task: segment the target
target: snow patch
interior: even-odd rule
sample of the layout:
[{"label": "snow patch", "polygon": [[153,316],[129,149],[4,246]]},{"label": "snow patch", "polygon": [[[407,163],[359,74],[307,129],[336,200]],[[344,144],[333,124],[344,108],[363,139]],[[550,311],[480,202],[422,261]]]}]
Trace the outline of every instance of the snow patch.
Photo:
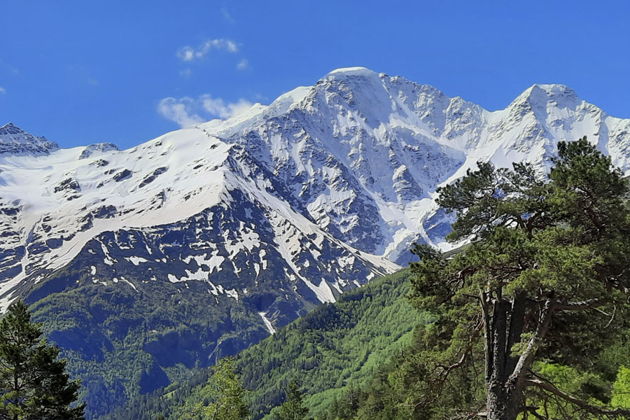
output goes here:
[{"label": "snow patch", "polygon": [[271,335],[275,334],[277,332],[276,331],[271,322],[267,317],[267,313],[265,312],[258,312],[259,316],[261,317],[263,321],[265,326]]},{"label": "snow patch", "polygon": [[336,301],[332,291],[327,282],[323,278],[319,285],[315,285],[309,281],[302,279],[307,286],[307,287],[313,291],[320,302],[325,303],[333,303]]},{"label": "snow patch", "polygon": [[135,256],[130,256],[132,257],[125,257],[125,259],[133,264],[133,265],[138,266],[142,263],[148,262],[149,261],[144,258]]}]

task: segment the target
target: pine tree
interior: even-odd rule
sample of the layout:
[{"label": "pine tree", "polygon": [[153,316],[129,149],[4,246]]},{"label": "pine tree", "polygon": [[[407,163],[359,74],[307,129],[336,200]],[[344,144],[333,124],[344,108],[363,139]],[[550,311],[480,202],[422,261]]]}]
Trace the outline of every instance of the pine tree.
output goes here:
[{"label": "pine tree", "polygon": [[7,314],[0,322],[0,419],[15,420],[30,419],[83,419],[84,405],[77,405],[79,382],[69,380],[69,376],[65,371],[66,361],[58,359],[59,351],[57,347],[47,344],[38,325],[32,322],[28,308],[22,301],[16,301],[9,306]]},{"label": "pine tree", "polygon": [[197,404],[193,409],[188,418],[198,419],[197,418],[216,420],[244,420],[249,418],[249,410],[246,398],[246,391],[241,382],[240,378],[235,370],[235,362],[233,358],[228,357],[220,360],[213,369],[213,374],[208,383],[204,386],[200,392],[200,396],[210,402],[207,405],[202,403]]},{"label": "pine tree", "polygon": [[303,404],[303,395],[299,388],[298,384],[293,380],[289,385],[286,391],[286,398],[284,403],[280,407],[278,411],[278,418],[281,420],[304,420],[307,418],[309,410]]},{"label": "pine tree", "polygon": [[472,242],[452,257],[424,245],[414,249],[422,261],[413,264],[414,301],[420,309],[435,313],[436,321],[427,328],[423,339],[427,350],[422,356],[428,376],[425,397],[416,407],[426,406],[437,400],[451,381],[454,372],[463,369],[476,372],[475,359],[485,360],[485,410],[473,406],[469,415],[483,414],[488,420],[515,420],[521,413],[540,417],[539,408],[529,402],[561,401],[597,418],[630,416],[630,410],[604,408],[563,391],[536,369],[535,361],[547,357],[568,366],[586,369],[589,357],[613,338],[628,311],[630,239],[630,212],[624,201],[630,189],[621,172],[613,167],[611,161],[583,138],[575,142],[560,142],[555,165],[547,178],[541,177],[528,164],[515,164],[512,169],[496,169],[489,163],[479,163],[477,171],[469,171],[464,178],[439,190],[438,204],[458,216],[449,239],[458,241],[472,237]]}]

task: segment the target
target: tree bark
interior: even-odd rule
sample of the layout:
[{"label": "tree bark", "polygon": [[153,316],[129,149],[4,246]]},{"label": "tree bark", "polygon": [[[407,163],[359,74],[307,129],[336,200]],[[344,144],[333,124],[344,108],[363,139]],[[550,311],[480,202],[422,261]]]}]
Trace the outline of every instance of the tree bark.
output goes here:
[{"label": "tree bark", "polygon": [[512,363],[508,346],[509,342],[513,340],[511,325],[517,322],[511,315],[512,303],[504,299],[500,299],[493,302],[492,309],[491,323],[486,340],[486,346],[491,349],[489,353],[490,360],[489,369],[490,376],[487,385],[487,420],[515,420],[520,408],[520,397],[514,388],[509,385],[508,380],[511,372],[508,368]]},{"label": "tree bark", "polygon": [[488,420],[515,420],[522,406],[523,393],[521,381],[515,381],[511,379],[519,358],[511,356],[513,344],[520,342],[523,330],[526,300],[524,296],[518,294],[510,301],[503,299],[496,299],[492,303],[484,305],[484,320],[486,324],[485,333],[486,345],[486,386],[487,390],[486,413]]}]

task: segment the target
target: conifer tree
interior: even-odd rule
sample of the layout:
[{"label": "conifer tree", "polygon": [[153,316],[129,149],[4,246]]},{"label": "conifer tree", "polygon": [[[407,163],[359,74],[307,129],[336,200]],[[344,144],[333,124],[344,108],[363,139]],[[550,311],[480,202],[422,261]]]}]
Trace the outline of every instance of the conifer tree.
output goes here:
[{"label": "conifer tree", "polygon": [[429,350],[422,355],[428,376],[424,399],[414,407],[427,406],[444,392],[455,370],[466,369],[476,372],[475,359],[484,359],[485,400],[482,407],[470,407],[470,416],[480,415],[490,420],[514,420],[520,415],[542,418],[540,409],[531,402],[556,400],[571,405],[586,416],[629,418],[630,410],[603,407],[565,392],[536,369],[535,361],[547,358],[568,366],[587,367],[589,356],[602,348],[618,332],[628,312],[628,294],[630,290],[630,213],[625,202],[629,189],[621,172],[613,167],[611,161],[583,138],[575,142],[560,142],[557,157],[547,178],[540,175],[528,164],[514,164],[512,169],[496,169],[491,163],[478,163],[478,170],[468,172],[464,178],[439,190],[438,205],[458,216],[449,239],[456,242],[472,237],[472,242],[452,257],[425,246],[419,246],[414,250],[422,259],[411,267],[415,273],[413,298],[418,307],[436,315],[436,321],[426,329],[424,341]]},{"label": "conifer tree", "polygon": [[213,369],[213,374],[209,381],[201,391],[201,396],[210,403],[208,404],[197,404],[194,408],[189,418],[197,418],[213,420],[244,420],[249,418],[249,410],[246,398],[246,391],[241,382],[240,378],[235,370],[235,362],[233,358],[228,357],[220,360]]},{"label": "conifer tree", "polygon": [[68,375],[65,371],[66,361],[58,359],[59,351],[57,347],[47,344],[38,325],[32,322],[28,307],[21,301],[16,301],[9,306],[7,313],[0,322],[0,419],[12,420],[51,419],[83,419],[84,405],[77,405],[79,385],[77,381],[70,381]]},{"label": "conifer tree", "polygon": [[307,419],[308,411],[310,410],[303,405],[303,394],[299,389],[299,385],[293,380],[289,385],[286,391],[286,398],[284,403],[280,407],[278,411],[278,418],[281,420],[303,420]]}]

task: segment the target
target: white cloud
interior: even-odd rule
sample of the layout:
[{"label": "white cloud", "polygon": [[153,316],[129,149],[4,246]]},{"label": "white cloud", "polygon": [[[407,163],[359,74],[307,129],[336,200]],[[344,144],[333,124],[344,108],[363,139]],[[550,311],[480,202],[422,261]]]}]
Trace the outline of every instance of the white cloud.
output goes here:
[{"label": "white cloud", "polygon": [[6,94],[6,89],[4,87],[0,86],[0,94]]},{"label": "white cloud", "polygon": [[239,46],[234,40],[219,38],[221,39],[209,39],[205,41],[199,46],[196,48],[189,46],[184,46],[177,51],[177,56],[181,61],[189,62],[204,58],[209,53],[214,50],[223,51],[233,54],[239,52]]},{"label": "white cloud", "polygon": [[247,59],[243,58],[238,63],[236,67],[239,70],[244,70],[248,68],[249,66],[249,62]]},{"label": "white cloud", "polygon": [[163,98],[159,103],[157,109],[158,113],[163,117],[176,123],[182,127],[189,127],[214,118],[226,119],[239,114],[249,109],[254,104],[244,99],[240,99],[235,102],[227,102],[221,98],[213,98],[211,95],[205,94],[195,98],[188,97],[176,98],[171,97]]},{"label": "white cloud", "polygon": [[157,108],[158,113],[163,117],[176,123],[182,127],[189,127],[204,121],[194,110],[195,106],[195,100],[188,97],[178,98],[168,97],[161,100],[160,101]]},{"label": "white cloud", "polygon": [[231,103],[226,103],[222,98],[213,98],[209,95],[204,95],[200,97],[203,108],[208,114],[224,119],[240,114],[249,109],[254,104],[244,99],[239,99],[238,101]]}]

